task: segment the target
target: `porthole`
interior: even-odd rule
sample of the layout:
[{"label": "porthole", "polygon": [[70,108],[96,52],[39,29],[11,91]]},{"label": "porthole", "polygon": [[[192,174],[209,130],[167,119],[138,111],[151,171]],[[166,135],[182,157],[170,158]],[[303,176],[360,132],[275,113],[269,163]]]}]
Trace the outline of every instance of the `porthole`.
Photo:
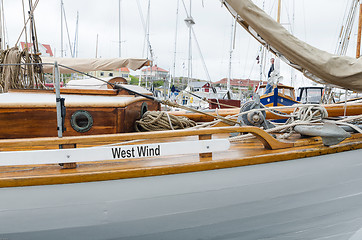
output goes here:
[{"label": "porthole", "polygon": [[143,118],[142,117],[148,110],[148,106],[146,102],[143,102],[141,106],[141,116],[139,117]]},{"label": "porthole", "polygon": [[71,125],[74,130],[78,132],[83,133],[89,131],[93,125],[93,119],[91,115],[88,111],[83,110],[79,110],[75,112],[74,112],[72,116],[71,117]]}]

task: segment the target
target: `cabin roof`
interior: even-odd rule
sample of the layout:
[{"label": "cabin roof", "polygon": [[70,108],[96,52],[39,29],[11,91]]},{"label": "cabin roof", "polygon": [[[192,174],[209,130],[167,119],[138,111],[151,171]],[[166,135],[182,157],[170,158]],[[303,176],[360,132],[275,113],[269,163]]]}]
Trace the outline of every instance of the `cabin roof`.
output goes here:
[{"label": "cabin roof", "polygon": [[[104,95],[106,96],[98,95],[74,94],[61,94],[61,98],[65,98],[65,106],[71,107],[75,106],[88,107],[124,107],[135,101],[138,101],[145,98],[141,97],[136,97],[133,95]],[[15,107],[13,108],[34,107],[56,107],[56,99],[55,94],[51,91],[38,92],[36,91],[27,93],[23,92],[12,92],[4,93],[0,94],[0,109],[2,108]]]}]

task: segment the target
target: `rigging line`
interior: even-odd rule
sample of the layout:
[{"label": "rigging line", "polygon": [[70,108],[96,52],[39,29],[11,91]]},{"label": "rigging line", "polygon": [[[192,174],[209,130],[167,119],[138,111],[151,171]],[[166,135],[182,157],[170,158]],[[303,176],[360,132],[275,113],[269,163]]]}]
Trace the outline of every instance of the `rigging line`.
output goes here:
[{"label": "rigging line", "polygon": [[199,52],[203,65],[205,72],[207,76],[208,81],[211,83],[212,83],[211,80],[210,76],[205,63],[201,50],[201,49],[197,40],[196,35],[193,28],[191,26],[191,30],[194,37],[195,42]]},{"label": "rigging line", "polygon": [[[143,14],[139,0],[135,1],[137,2],[138,9],[141,20],[142,26],[146,37],[147,31],[146,25]],[[153,60],[154,56],[153,52],[149,39],[147,39],[148,40],[147,45],[151,56],[151,60]],[[144,57],[145,47],[146,43],[145,45],[144,43],[143,48],[143,55]],[[146,38],[145,40],[146,42]]]},{"label": "rigging line", "polygon": [[67,34],[69,45],[70,52],[72,57],[74,58],[74,54],[72,50],[72,46],[70,38],[68,26],[66,16],[64,5],[63,3],[62,8],[62,13],[64,17],[65,24],[67,32]]},{"label": "rigging line", "polygon": [[[189,27],[191,31],[195,41],[198,51],[200,55],[204,70],[207,76],[208,81],[212,84],[211,79],[206,66],[201,50],[200,46],[196,37],[195,31],[194,30],[191,24]],[[189,14],[186,8],[186,6],[184,0],[182,0],[183,5],[187,16],[190,18],[192,18]]]},{"label": "rigging line", "polygon": [[[24,0],[22,0],[23,15],[24,24],[26,27],[26,20],[25,7]],[[26,48],[28,48],[28,44],[27,33],[28,35],[27,31],[27,28],[25,28],[25,40]]]},{"label": "rigging line", "polygon": [[[33,45],[34,53],[37,54],[38,52],[38,44],[36,36],[35,27],[35,22],[33,13],[29,13],[30,21],[30,30],[31,38]],[[29,0],[29,7],[31,12],[31,8],[33,4],[32,5],[32,0]]]},{"label": "rigging line", "polygon": [[28,22],[30,21],[30,17],[33,13],[35,11],[37,4],[38,6],[39,0],[36,0],[36,1],[31,8],[30,12],[29,10],[29,15],[25,24],[24,25],[22,30],[19,36],[17,42],[16,40],[15,46],[17,46],[24,31]]},{"label": "rigging line", "polygon": [[[246,69],[248,64],[246,63],[248,63],[247,59],[248,61],[250,46],[251,42],[251,38],[249,36],[248,41],[248,42],[246,50],[246,56],[244,62],[244,69],[242,73],[241,74],[245,76],[246,76],[245,73],[247,71]],[[254,62],[254,59],[253,60]]]},{"label": "rigging line", "polygon": [[182,1],[184,8],[184,9],[186,13],[187,17],[191,17],[188,12],[187,9],[186,5],[185,4],[184,0],[182,0]]},{"label": "rigging line", "polygon": [[[335,50],[335,53],[338,53],[339,52],[340,44],[341,43],[340,40],[343,33],[344,24],[347,18],[348,8],[349,4],[350,6],[349,1],[348,1],[345,8],[344,14],[343,16],[341,26],[343,27],[339,30],[338,39],[337,37],[337,42]],[[351,4],[353,4],[353,1],[355,0],[351,0]]]}]

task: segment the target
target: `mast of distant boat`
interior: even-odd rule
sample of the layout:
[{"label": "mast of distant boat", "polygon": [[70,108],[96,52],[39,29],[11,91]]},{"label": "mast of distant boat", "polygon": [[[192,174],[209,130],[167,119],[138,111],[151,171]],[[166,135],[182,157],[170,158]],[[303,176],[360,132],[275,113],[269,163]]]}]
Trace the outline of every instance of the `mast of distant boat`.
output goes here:
[{"label": "mast of distant boat", "polygon": [[188,46],[189,47],[188,52],[188,62],[187,79],[187,86],[189,86],[192,73],[192,27],[195,23],[193,19],[191,14],[192,6],[192,1],[190,0],[189,13],[188,17],[185,20],[186,23],[189,29],[189,33]]},{"label": "mast of distant boat", "polygon": [[0,49],[3,50],[5,49],[5,27],[4,16],[3,1],[1,0],[0,3]]},{"label": "mast of distant boat", "polygon": [[119,12],[118,16],[119,14],[118,18],[119,16],[119,41],[118,39],[119,45],[119,58],[121,58],[121,52],[122,54],[121,47],[121,1],[123,0],[119,0],[119,9],[118,14]]},{"label": "mast of distant boat", "polygon": [[179,9],[179,0],[177,0],[176,18],[175,33],[174,51],[173,66],[173,75],[172,82],[173,86],[175,84],[176,70],[176,61],[177,45],[177,37],[178,25]]},{"label": "mast of distant boat", "polygon": [[[280,59],[277,55],[275,61],[274,72],[275,70],[277,74],[280,74]],[[277,18],[277,21],[280,25],[281,11],[281,0],[278,0]],[[277,85],[279,80],[276,81],[278,82],[274,83]]]},{"label": "mast of distant boat", "polygon": [[227,98],[230,99],[231,99],[231,85],[230,87],[231,77],[232,59],[232,55],[234,47],[235,32],[235,28],[236,24],[235,25],[236,18],[234,19],[232,19],[231,30],[231,39],[230,44],[229,61],[228,77],[227,80]]}]

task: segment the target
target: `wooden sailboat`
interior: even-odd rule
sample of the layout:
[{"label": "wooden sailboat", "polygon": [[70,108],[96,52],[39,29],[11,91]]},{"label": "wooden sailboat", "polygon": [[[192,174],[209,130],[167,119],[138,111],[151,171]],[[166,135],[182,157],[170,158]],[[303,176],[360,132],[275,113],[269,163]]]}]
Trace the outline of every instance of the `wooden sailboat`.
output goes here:
[{"label": "wooden sailboat", "polygon": [[[307,138],[294,133],[285,141],[281,137],[286,133],[276,133],[276,137],[257,127],[239,126],[142,133],[118,133],[94,135],[8,139],[0,139],[0,237],[7,239],[323,239],[334,238],[350,240],[360,239],[362,228],[361,162],[362,134],[335,131],[335,126],[329,123],[312,127],[319,135]],[[361,118],[361,105],[354,104],[356,112],[352,113],[348,105],[346,112],[356,116],[340,120],[337,124],[354,123]],[[224,4],[238,4],[242,2],[254,7],[248,0],[226,0]],[[255,138],[245,135],[230,137],[230,133],[251,133]],[[68,163],[75,163],[70,169]]]},{"label": "wooden sailboat", "polygon": [[[246,239],[258,239],[265,237],[277,239],[286,234],[303,239],[313,236],[330,236],[336,233],[351,237],[360,227],[360,177],[361,165],[359,160],[362,144],[361,134],[357,134],[341,143],[330,147],[323,146],[320,138],[302,139],[297,138],[288,143],[280,143],[258,128],[222,128],[131,134],[118,134],[76,137],[0,140],[1,165],[5,156],[17,162],[10,154],[18,151],[31,150],[30,154],[20,160],[29,164],[0,166],[0,235],[5,238],[21,239],[28,238],[46,239],[87,238],[91,235],[95,239],[133,238],[158,239],[183,238],[197,239],[204,238],[224,238],[233,235]],[[112,155],[112,149],[119,149],[119,159],[90,162],[90,153],[96,156],[100,148],[85,148],[82,153],[67,151],[61,161],[81,159],[81,155],[89,159],[79,163],[77,169],[63,169],[56,164],[30,164],[35,160],[50,162],[50,158],[42,160],[43,153],[33,149],[56,149],[61,144],[65,146],[89,147],[99,143],[106,144],[135,139],[146,139],[134,145],[123,145],[108,149]],[[221,141],[214,146],[211,141],[205,144],[211,148],[195,153],[178,148],[185,142],[195,146],[193,139],[212,135],[214,140],[209,141],[223,140],[228,132],[253,132],[263,141],[251,140],[232,143],[230,149],[222,151],[214,148],[226,143]],[[154,156],[126,158],[140,147],[151,147],[154,142],[160,147],[160,155],[155,151]],[[162,154],[169,147],[160,144],[174,142],[174,155],[168,156]],[[121,149],[125,150],[123,159]]]}]

